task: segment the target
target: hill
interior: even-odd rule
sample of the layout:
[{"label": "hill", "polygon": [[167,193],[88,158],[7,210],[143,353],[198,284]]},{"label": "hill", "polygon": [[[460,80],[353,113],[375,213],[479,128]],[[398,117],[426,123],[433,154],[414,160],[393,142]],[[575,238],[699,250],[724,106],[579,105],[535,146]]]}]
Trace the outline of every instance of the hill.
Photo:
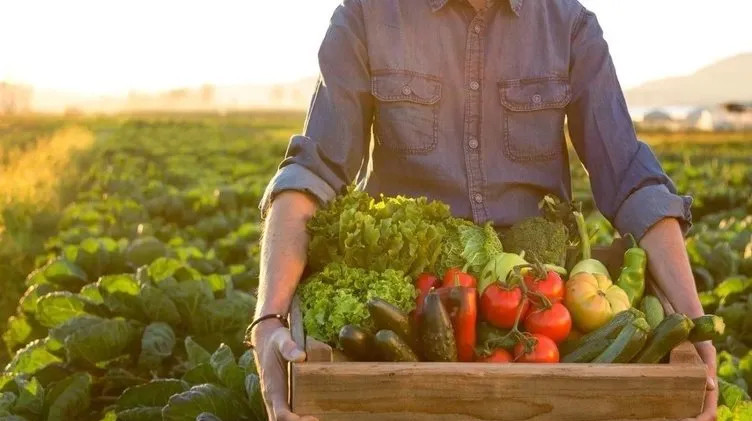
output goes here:
[{"label": "hill", "polygon": [[690,75],[650,81],[625,92],[628,104],[633,107],[648,106],[689,105],[712,105],[729,101],[748,102],[752,101],[752,53],[747,53],[725,59],[705,67]]}]

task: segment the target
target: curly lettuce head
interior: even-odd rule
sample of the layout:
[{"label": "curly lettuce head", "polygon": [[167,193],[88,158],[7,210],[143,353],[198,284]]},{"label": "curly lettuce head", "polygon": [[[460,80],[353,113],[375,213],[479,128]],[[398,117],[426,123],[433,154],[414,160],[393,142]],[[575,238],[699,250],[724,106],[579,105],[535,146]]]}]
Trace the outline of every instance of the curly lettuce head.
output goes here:
[{"label": "curly lettuce head", "polygon": [[379,272],[349,267],[338,263],[331,263],[320,272],[313,275],[300,285],[298,291],[301,301],[303,320],[307,335],[331,344],[336,344],[339,331],[345,324],[353,324],[372,331],[374,327],[367,309],[367,302],[374,298],[380,298],[398,307],[406,312],[410,312],[414,307],[416,291],[409,279],[402,271],[390,270]]},{"label": "curly lettuce head", "polygon": [[399,270],[411,276],[416,276],[423,272],[432,270],[439,259],[446,232],[444,222],[452,216],[447,205],[437,201],[428,201],[425,197],[414,199],[401,196],[375,199],[364,192],[355,190],[351,187],[346,194],[337,197],[324,208],[320,209],[308,223],[308,230],[311,236],[308,254],[308,263],[315,270],[320,270],[329,263],[338,262],[353,267],[383,272],[389,269]]}]

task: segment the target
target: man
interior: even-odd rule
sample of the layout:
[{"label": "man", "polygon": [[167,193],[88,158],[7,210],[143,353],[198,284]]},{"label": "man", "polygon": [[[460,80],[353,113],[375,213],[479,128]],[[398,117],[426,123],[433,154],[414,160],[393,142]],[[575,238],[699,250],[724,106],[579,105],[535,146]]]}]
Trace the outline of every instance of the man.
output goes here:
[{"label": "man", "polygon": [[[347,0],[336,10],[318,55],[321,77],[309,111],[303,135],[294,136],[278,172],[271,181],[260,206],[266,216],[261,265],[261,280],[256,317],[286,313],[306,262],[307,238],[305,224],[315,211],[353,181],[372,194],[424,196],[450,204],[453,214],[480,222],[491,220],[501,228],[538,212],[537,203],[547,193],[571,197],[569,166],[563,130],[566,115],[573,145],[589,173],[597,206],[622,234],[632,233],[650,256],[650,270],[676,309],[693,317],[703,314],[684,247],[683,232],[690,226],[690,198],[680,196],[648,147],[637,140],[602,32],[594,15],[575,0],[370,0]],[[285,421],[314,419],[289,412],[284,360],[302,361],[306,355],[291,341],[289,331],[274,317],[256,324],[251,332],[270,418]],[[709,342],[696,346],[708,369],[708,390],[704,413],[697,420],[715,420],[715,350]]]}]

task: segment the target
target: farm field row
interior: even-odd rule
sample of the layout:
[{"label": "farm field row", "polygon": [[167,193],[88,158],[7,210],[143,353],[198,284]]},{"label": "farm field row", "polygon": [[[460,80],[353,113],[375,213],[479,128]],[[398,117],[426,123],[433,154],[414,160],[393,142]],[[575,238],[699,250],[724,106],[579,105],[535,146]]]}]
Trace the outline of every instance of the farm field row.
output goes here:
[{"label": "farm field row", "polygon": [[[192,420],[209,409],[220,419],[264,420],[255,366],[240,341],[253,305],[258,273],[259,216],[256,204],[284,153],[289,135],[300,130],[302,115],[261,113],[220,117],[162,115],[38,122],[36,136],[18,134],[35,131],[33,120],[0,125],[0,149],[19,151],[2,155],[15,157],[0,163],[0,174],[25,174],[15,158],[25,156],[29,166],[39,166],[43,179],[26,187],[0,179],[0,194],[8,192],[0,204],[0,267],[3,271],[2,332],[4,372],[0,378],[0,417],[14,415],[13,420]],[[724,317],[727,335],[717,341],[724,417],[747,405],[752,377],[752,138],[725,142],[721,134],[689,143],[656,135],[647,137],[680,190],[694,197],[694,225],[686,242],[705,309]],[[611,226],[595,211],[587,218],[599,244],[609,244],[614,235]],[[585,170],[574,164],[574,196],[593,209]]]}]

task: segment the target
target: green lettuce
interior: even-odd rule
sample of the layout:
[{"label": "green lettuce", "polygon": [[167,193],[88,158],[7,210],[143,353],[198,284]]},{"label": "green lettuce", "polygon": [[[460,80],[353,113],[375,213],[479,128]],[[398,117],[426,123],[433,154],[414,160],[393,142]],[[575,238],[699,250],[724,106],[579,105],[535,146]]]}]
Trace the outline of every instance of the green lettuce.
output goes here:
[{"label": "green lettuce", "polygon": [[415,199],[401,196],[393,197],[382,197],[378,200],[372,198],[366,193],[350,188],[346,194],[339,196],[315,214],[308,224],[308,229],[311,236],[308,261],[313,270],[319,271],[332,262],[341,263],[354,268],[360,268],[382,272],[388,269],[399,270],[413,277],[433,269],[442,252],[442,244],[447,231],[444,222],[451,217],[449,207],[441,202],[429,201],[424,197]]},{"label": "green lettuce", "polygon": [[325,342],[336,344],[339,330],[346,324],[359,325],[366,329],[372,329],[373,325],[368,313],[367,306],[368,299],[380,298],[409,313],[414,307],[416,292],[409,278],[403,272],[389,269],[382,272],[370,271],[358,268],[353,268],[337,263],[332,263],[311,277],[299,287],[304,326],[308,335]]}]

